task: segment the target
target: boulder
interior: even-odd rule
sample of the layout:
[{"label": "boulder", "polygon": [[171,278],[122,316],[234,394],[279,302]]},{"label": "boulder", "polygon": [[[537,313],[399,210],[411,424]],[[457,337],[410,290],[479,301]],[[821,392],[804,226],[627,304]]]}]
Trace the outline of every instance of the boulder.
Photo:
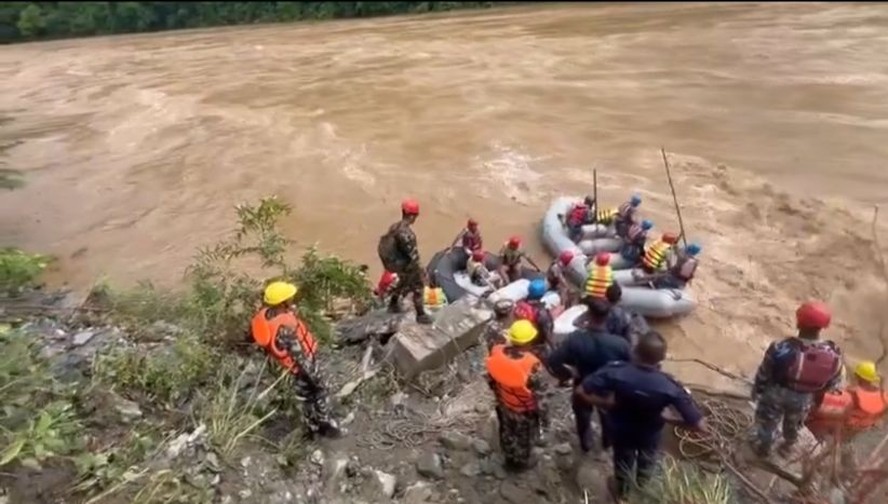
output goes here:
[{"label": "boulder", "polygon": [[492,316],[492,311],[488,309],[486,304],[479,305],[478,299],[471,296],[466,296],[443,308],[436,314],[434,324],[427,326],[417,324],[409,320],[405,321],[389,342],[386,360],[394,366],[404,378],[410,379],[422,372],[438,368],[446,364],[457,355],[476,344],[485,324]]}]

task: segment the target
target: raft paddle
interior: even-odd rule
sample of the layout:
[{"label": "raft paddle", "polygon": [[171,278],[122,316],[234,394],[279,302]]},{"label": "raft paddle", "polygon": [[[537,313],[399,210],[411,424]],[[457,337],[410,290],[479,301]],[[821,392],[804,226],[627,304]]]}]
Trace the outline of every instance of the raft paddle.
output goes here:
[{"label": "raft paddle", "polygon": [[686,235],[683,224],[683,220],[681,215],[679,203],[678,203],[675,189],[671,175],[670,166],[664,148],[661,146],[661,152],[667,176],[667,178],[673,198],[680,229],[680,237],[686,249],[687,245]]}]

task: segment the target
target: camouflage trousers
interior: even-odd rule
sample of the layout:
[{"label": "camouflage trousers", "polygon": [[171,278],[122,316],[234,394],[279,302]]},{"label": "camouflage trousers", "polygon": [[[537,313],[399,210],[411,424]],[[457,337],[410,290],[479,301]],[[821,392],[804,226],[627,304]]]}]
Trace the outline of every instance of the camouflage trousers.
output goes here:
[{"label": "camouflage trousers", "polygon": [[813,396],[809,393],[802,393],[778,386],[773,386],[766,389],[759,397],[755,412],[755,433],[757,444],[757,450],[761,456],[769,455],[776,439],[777,429],[782,425],[782,434],[786,446],[790,447],[797,442],[800,430],[812,406]]},{"label": "camouflage trousers", "polygon": [[419,266],[406,268],[402,273],[399,273],[399,280],[392,292],[390,300],[390,305],[394,307],[399,307],[400,300],[408,295],[412,295],[412,302],[417,313],[424,313],[423,298],[423,292],[424,286],[422,276],[422,272]]},{"label": "camouflage trousers", "polygon": [[305,425],[309,435],[322,434],[337,427],[329,412],[326,391],[318,378],[301,372],[293,375],[293,382],[297,400],[302,401],[302,408]]},{"label": "camouflage trousers", "polygon": [[540,420],[538,415],[534,413],[519,413],[506,408],[501,405],[497,405],[496,410],[498,421],[500,446],[502,450],[507,467],[519,470],[529,468],[533,446],[540,437]]}]

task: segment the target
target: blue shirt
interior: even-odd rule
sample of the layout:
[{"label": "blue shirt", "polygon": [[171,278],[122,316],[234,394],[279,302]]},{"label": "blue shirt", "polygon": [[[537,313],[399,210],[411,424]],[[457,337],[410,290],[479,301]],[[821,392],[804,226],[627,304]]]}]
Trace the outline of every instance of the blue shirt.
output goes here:
[{"label": "blue shirt", "polygon": [[547,366],[551,373],[558,378],[564,380],[569,378],[570,374],[564,365],[570,365],[578,370],[580,377],[574,383],[579,384],[584,378],[594,373],[610,362],[629,360],[631,347],[627,340],[607,332],[602,327],[576,330],[560,345],[552,352],[547,360]]},{"label": "blue shirt", "polygon": [[586,393],[604,397],[614,393],[615,406],[608,411],[613,438],[616,443],[633,445],[640,448],[658,444],[665,422],[661,417],[663,410],[670,406],[675,408],[686,424],[695,425],[701,421],[702,415],[685,389],[670,376],[656,369],[641,366],[627,362],[618,362],[609,364],[583,381],[582,388]]}]

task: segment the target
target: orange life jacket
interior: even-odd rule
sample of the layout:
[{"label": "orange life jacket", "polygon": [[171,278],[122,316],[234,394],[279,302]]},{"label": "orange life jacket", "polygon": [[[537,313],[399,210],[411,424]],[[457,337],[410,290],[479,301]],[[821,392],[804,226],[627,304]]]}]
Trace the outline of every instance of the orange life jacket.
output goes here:
[{"label": "orange life jacket", "polygon": [[590,296],[603,299],[606,297],[606,290],[613,282],[613,271],[610,265],[605,266],[595,265],[589,275],[585,285],[585,293]]},{"label": "orange life jacket", "polygon": [[535,395],[528,385],[529,379],[541,364],[538,358],[528,351],[524,351],[517,355],[506,352],[506,345],[500,344],[492,348],[486,360],[487,372],[495,384],[495,394],[500,404],[514,412],[523,413],[537,411],[537,401]]},{"label": "orange life jacket", "polygon": [[436,288],[425,286],[423,292],[423,302],[425,306],[433,309],[440,308],[447,304],[446,296],[442,288],[438,287]]},{"label": "orange life jacket", "polygon": [[655,271],[661,268],[665,259],[667,252],[671,246],[671,245],[661,240],[657,240],[648,246],[642,260],[643,267],[649,271]]},{"label": "orange life jacket", "polygon": [[287,310],[269,319],[267,315],[269,308],[264,307],[251,319],[251,331],[254,342],[287,369],[294,373],[299,371],[298,366],[287,350],[278,347],[276,341],[279,329],[283,327],[290,327],[295,333],[297,341],[304,355],[313,360],[317,350],[317,344],[313,336],[303,322],[291,311]]},{"label": "orange life jacket", "polygon": [[810,413],[806,421],[806,426],[816,437],[821,438],[836,433],[841,427],[847,435],[852,435],[875,426],[888,410],[888,398],[879,390],[867,390],[857,387],[851,387],[839,392],[833,392],[825,394],[821,405]]}]

